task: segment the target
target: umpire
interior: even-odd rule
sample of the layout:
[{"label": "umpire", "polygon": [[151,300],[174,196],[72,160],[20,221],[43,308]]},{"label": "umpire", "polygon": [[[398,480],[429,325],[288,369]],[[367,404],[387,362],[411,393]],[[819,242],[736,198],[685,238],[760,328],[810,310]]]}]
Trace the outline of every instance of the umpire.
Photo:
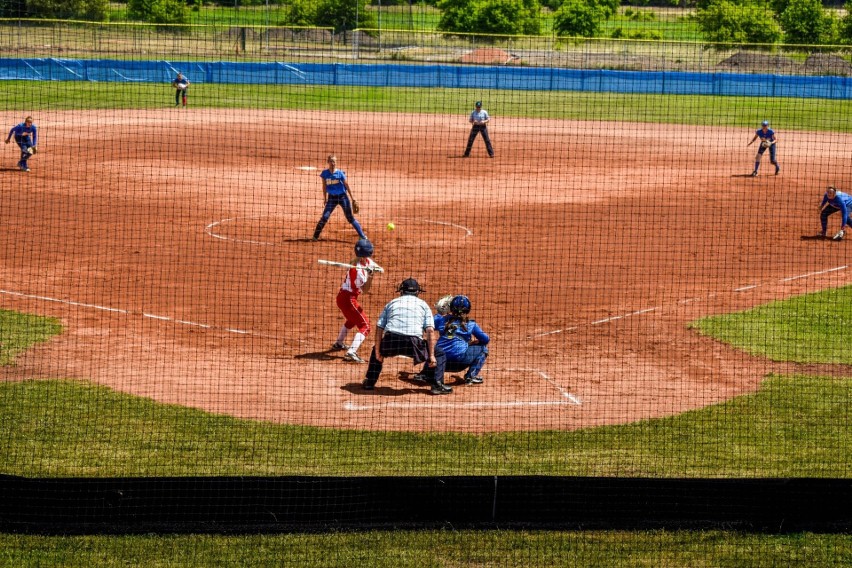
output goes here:
[{"label": "umpire", "polygon": [[467,143],[466,149],[462,157],[469,158],[475,138],[478,134],[482,135],[489,157],[494,159],[494,152],[487,128],[487,124],[490,120],[490,116],[486,110],[482,109],[482,102],[478,100],[475,104],[475,109],[470,113],[469,122],[473,125]]},{"label": "umpire", "polygon": [[362,384],[364,390],[374,390],[383,367],[384,357],[407,356],[413,359],[415,365],[427,362],[424,372],[427,382],[432,383],[431,394],[437,395],[452,393],[452,388],[445,385],[443,381],[446,359],[443,351],[436,345],[437,341],[431,309],[426,302],[417,297],[423,290],[415,279],[410,278],[403,281],[397,288],[400,296],[390,301],[384,308],[377,321],[376,337],[365,379]]}]

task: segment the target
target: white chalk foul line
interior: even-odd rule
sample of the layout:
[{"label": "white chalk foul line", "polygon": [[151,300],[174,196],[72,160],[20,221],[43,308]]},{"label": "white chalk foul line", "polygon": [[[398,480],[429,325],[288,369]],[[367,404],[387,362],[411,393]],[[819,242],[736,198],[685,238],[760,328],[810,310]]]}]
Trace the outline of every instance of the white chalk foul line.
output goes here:
[{"label": "white chalk foul line", "polygon": [[[143,312],[142,313],[136,312],[140,317],[187,326],[197,327],[207,329],[241,335],[249,335],[269,339],[278,339],[277,336],[239,329],[219,327],[207,324],[179,319],[161,315]],[[45,296],[28,294],[14,291],[0,289],[0,294],[62,304],[76,307],[80,307],[128,315],[132,315],[135,312],[128,310],[56,298]]]},{"label": "white chalk foul line", "polygon": [[844,266],[837,267],[820,271],[803,274],[782,279],[781,282],[787,282],[810,277],[838,271],[846,269],[848,266],[844,265]]},{"label": "white chalk foul line", "polygon": [[[584,325],[594,326],[608,323],[629,317],[653,312],[663,308],[659,307],[654,307],[614,316],[590,322]],[[838,267],[782,278],[774,282],[778,282],[783,283],[844,270],[848,268],[848,264]],[[561,329],[553,330],[527,336],[527,339],[533,339],[577,330],[582,324]],[[678,304],[688,304],[694,302],[710,299],[716,297],[719,293],[710,293],[705,296],[682,299],[677,301]],[[768,283],[754,284],[739,287],[732,290],[734,292],[744,292],[758,288]]]}]

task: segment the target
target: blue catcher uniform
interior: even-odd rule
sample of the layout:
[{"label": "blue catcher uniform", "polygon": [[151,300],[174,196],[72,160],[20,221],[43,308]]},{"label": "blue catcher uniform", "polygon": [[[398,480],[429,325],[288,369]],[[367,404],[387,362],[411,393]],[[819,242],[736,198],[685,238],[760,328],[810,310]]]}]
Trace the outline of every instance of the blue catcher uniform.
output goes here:
[{"label": "blue catcher uniform", "polygon": [[[775,175],[780,174],[780,167],[777,161],[776,152],[776,134],[769,126],[768,122],[764,121],[761,128],[756,131],[752,142],[759,139],[760,143],[755,160],[754,169],[752,173],[753,177],[757,176],[762,157],[768,147],[770,155],[770,161],[775,167]],[[764,146],[764,142],[769,142],[768,146]]]},{"label": "blue catcher uniform", "polygon": [[33,153],[38,141],[36,125],[31,122],[28,126],[26,121],[13,127],[7,136],[6,143],[10,141],[13,136],[21,151],[21,156],[17,165],[21,170],[26,172],[30,171],[27,162]]},{"label": "blue catcher uniform", "polygon": [[320,219],[316,226],[313,236],[313,240],[318,240],[323,229],[335,209],[338,206],[342,207],[347,221],[351,224],[358,234],[359,238],[363,239],[367,238],[361,226],[354,216],[352,209],[351,203],[347,195],[346,176],[345,172],[339,169],[331,170],[327,169],[319,173],[324,185],[326,198],[324,210]]},{"label": "blue catcher uniform", "polygon": [[[435,329],[441,334],[437,344],[444,352],[447,359],[445,370],[452,372],[467,370],[464,377],[466,384],[477,384],[482,382],[479,373],[484,365],[488,354],[487,346],[490,340],[489,336],[472,319],[466,322],[455,316],[438,314],[434,316]],[[477,339],[477,343],[471,344],[473,338]]]},{"label": "blue catcher uniform", "polygon": [[[849,226],[849,216],[852,211],[852,195],[836,190],[836,188],[830,187],[826,192],[822,199],[820,217],[822,232],[822,236],[826,236],[828,217],[840,210],[842,217],[840,231],[835,237],[835,240],[842,240],[845,234],[844,229]],[[834,197],[829,197],[829,193],[835,193]]]}]

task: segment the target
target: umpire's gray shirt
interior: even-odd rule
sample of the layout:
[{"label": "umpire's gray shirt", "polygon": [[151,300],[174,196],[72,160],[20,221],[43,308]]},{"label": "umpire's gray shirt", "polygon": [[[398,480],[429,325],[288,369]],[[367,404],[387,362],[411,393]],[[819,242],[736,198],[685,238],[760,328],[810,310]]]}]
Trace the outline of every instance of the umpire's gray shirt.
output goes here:
[{"label": "umpire's gray shirt", "polygon": [[422,337],[425,329],[434,327],[433,315],[429,306],[426,302],[414,295],[403,295],[390,301],[384,308],[377,321],[377,327],[384,329],[385,331],[407,336]]}]

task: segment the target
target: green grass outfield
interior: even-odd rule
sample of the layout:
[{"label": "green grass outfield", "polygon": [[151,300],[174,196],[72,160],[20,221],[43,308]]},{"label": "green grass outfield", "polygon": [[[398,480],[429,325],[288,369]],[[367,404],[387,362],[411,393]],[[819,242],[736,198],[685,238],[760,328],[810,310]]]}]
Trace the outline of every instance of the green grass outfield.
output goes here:
[{"label": "green grass outfield", "polygon": [[[530,91],[272,85],[196,84],[189,87],[190,108],[215,108],[245,111],[252,109],[275,109],[425,113],[441,114],[456,113],[467,116],[474,100],[483,100],[498,127],[500,117],[519,117],[582,120],[602,120],[756,128],[765,117],[782,133],[787,130],[851,132],[852,100],[630,94],[563,91]],[[34,114],[46,110],[133,109],[172,108],[175,92],[168,83],[117,83],[4,81],[0,96],[0,109],[25,108]]]}]

